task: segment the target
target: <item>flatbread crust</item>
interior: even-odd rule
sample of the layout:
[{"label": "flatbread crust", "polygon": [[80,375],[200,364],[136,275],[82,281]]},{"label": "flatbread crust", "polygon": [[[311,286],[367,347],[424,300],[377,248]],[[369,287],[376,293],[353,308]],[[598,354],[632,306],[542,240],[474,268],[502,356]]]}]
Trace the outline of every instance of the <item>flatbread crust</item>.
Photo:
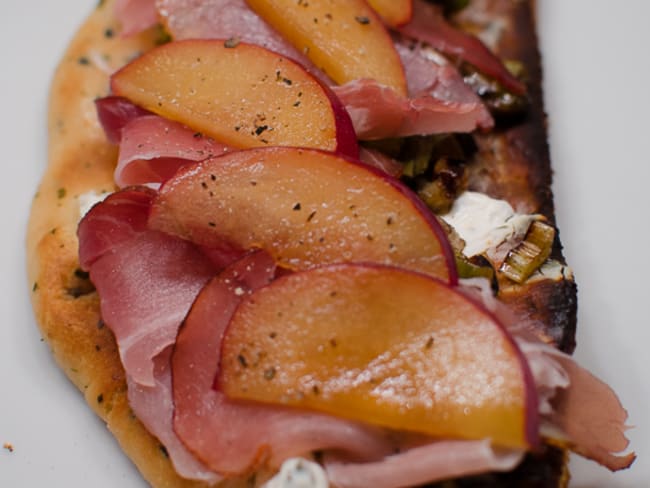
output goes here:
[{"label": "flatbread crust", "polygon": [[[76,230],[79,218],[79,196],[91,191],[114,191],[113,171],[117,155],[116,148],[108,144],[95,116],[94,99],[108,94],[109,73],[161,41],[161,33],[155,29],[128,39],[119,37],[119,27],[113,15],[113,0],[102,2],[79,29],[61,61],[52,83],[49,112],[49,164],[34,199],[27,234],[27,261],[33,307],[38,324],[60,367],[81,392],[93,411],[101,418],[149,483],[157,487],[203,487],[207,484],[181,479],[174,471],[163,447],[137,420],[128,406],[125,377],[112,333],[101,320],[97,293],[78,263]],[[474,2],[500,13],[512,28],[504,36],[498,48],[501,53],[524,62],[531,78],[532,108],[525,121],[510,129],[479,138],[479,155],[485,162],[475,166],[471,178],[472,186],[486,190],[494,196],[508,198],[516,207],[544,214],[553,222],[551,178],[540,83],[541,77],[531,6],[526,2],[502,0]],[[569,352],[574,346],[576,291],[573,281],[562,280],[558,282],[546,282],[512,292],[507,298],[514,308],[538,321],[549,339]],[[568,479],[565,452],[548,447],[544,452],[528,456],[524,464],[512,473],[475,477],[455,482],[446,482],[443,486],[565,486]],[[228,486],[252,486],[254,480],[236,480]],[[558,240],[554,252],[555,258],[562,259]],[[518,175],[514,179],[503,175]]]}]

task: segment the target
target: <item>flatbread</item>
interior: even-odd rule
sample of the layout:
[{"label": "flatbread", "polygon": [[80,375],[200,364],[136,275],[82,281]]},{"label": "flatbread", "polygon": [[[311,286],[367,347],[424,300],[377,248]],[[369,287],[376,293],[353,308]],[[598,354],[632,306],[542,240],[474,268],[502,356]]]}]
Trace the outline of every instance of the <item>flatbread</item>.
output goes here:
[{"label": "flatbread", "polygon": [[[113,171],[117,155],[116,147],[109,145],[95,115],[94,99],[107,95],[110,72],[162,41],[161,31],[155,29],[128,39],[119,37],[119,27],[113,15],[113,0],[100,3],[75,35],[58,68],[51,87],[48,127],[50,137],[48,154],[49,164],[34,199],[27,233],[27,260],[32,302],[38,324],[60,367],[81,392],[91,408],[101,418],[149,483],[157,487],[198,487],[206,484],[181,479],[174,471],[163,447],[137,420],[128,406],[125,377],[112,333],[101,321],[98,297],[86,274],[78,268],[76,229],[80,216],[79,197],[89,192],[114,191]],[[552,196],[550,190],[550,171],[540,84],[539,60],[530,5],[526,2],[500,1],[476,2],[496,11],[500,9],[509,26],[498,48],[501,54],[524,61],[531,79],[531,109],[525,121],[506,131],[479,137],[479,156],[485,162],[475,165],[470,176],[471,186],[490,192],[492,196],[506,198],[519,208],[544,214],[553,222]],[[574,345],[575,319],[575,283],[561,279],[514,290],[506,297],[516,310],[539,320],[548,339],[570,352]],[[566,454],[561,450],[550,448],[543,453],[530,457],[513,473],[481,476],[462,481],[462,486],[529,486],[530,479],[543,480],[542,486],[563,486],[567,483]],[[555,245],[554,258],[561,259],[559,241]],[[250,486],[246,479],[232,482],[232,485]],[[448,482],[443,486],[456,486],[456,482]]]},{"label": "flatbread", "polygon": [[48,127],[50,138],[48,153],[49,163],[33,202],[27,237],[28,277],[32,287],[32,302],[38,324],[60,367],[83,394],[90,407],[102,419],[148,482],[155,486],[178,487],[198,487],[204,484],[181,479],[175,473],[160,443],[146,431],[130,410],[127,399],[125,377],[113,336],[100,320],[99,299],[87,277],[78,267],[76,229],[80,216],[78,196],[91,191],[115,191],[112,174],[116,159],[116,148],[109,145],[95,115],[94,99],[108,94],[109,72],[156,44],[161,33],[153,31],[128,39],[118,38],[119,27],[112,14],[112,2],[108,1],[99,6],[90,16],[76,34],[57,69],[51,88]]}]

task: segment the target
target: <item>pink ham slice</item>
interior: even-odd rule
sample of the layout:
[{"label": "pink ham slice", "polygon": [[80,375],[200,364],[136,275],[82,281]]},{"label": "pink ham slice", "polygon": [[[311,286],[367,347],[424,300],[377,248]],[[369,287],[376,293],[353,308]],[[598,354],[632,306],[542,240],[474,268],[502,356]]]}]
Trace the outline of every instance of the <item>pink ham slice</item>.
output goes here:
[{"label": "pink ham slice", "polygon": [[307,57],[282,37],[254,12],[249,8],[244,0],[158,0],[156,6],[163,23],[175,40],[192,39],[198,38],[205,39],[232,39],[261,46],[295,60],[313,74],[327,84],[331,84],[329,78],[321,71],[316,68]]},{"label": "pink ham slice", "polygon": [[298,61],[302,64],[306,58],[288,42],[286,41],[263,20],[247,6],[244,0],[158,0],[156,6],[163,22],[175,40],[203,38],[201,39],[232,39],[261,46]]},{"label": "pink ham slice", "polygon": [[136,105],[124,98],[116,96],[108,96],[96,100],[95,103],[98,118],[109,141],[113,144],[119,144],[121,140],[123,128],[131,121],[143,115],[152,115],[150,112]]},{"label": "pink ham slice", "polygon": [[405,98],[372,80],[356,80],[332,89],[346,107],[351,117],[358,137],[364,140],[438,133],[471,132],[477,128],[490,129],[495,124],[489,112],[477,95],[466,85],[457,70],[440,56],[433,53],[428,53],[416,44],[410,43],[396,36],[394,42],[405,69],[408,82],[409,97]]},{"label": "pink ham slice", "polygon": [[510,91],[520,95],[526,93],[526,86],[509,73],[499,58],[492,53],[478,38],[457,29],[447,22],[440,7],[429,3],[423,0],[413,0],[413,13],[412,21],[398,29],[404,36],[427,43],[434,48],[446,54],[460,58],[473,65],[485,74],[494,78]]},{"label": "pink ham slice", "polygon": [[634,453],[619,454],[628,447],[629,442],[625,435],[627,414],[614,391],[607,385],[577,364],[572,357],[540,341],[534,332],[534,327],[516,318],[505,305],[494,298],[487,279],[464,280],[462,290],[497,316],[512,335],[526,358],[534,378],[540,401],[539,410],[544,423],[542,435],[559,440],[567,444],[572,450],[613,470],[628,468],[636,457]]},{"label": "pink ham slice", "polygon": [[196,162],[220,155],[232,149],[181,124],[155,115],[135,105],[122,97],[110,96],[99,99],[95,102],[99,120],[110,142],[119,145],[119,154],[114,176],[115,183],[120,187],[143,184],[162,184],[182,167]]},{"label": "pink ham slice", "polygon": [[148,431],[152,434],[163,444],[176,472],[183,478],[203,481],[212,484],[222,479],[217,474],[210,471],[202,464],[188,451],[174,432],[172,426],[173,408],[170,360],[171,348],[170,346],[154,358],[154,367],[155,386],[149,387],[136,383],[131,377],[127,375],[129,405],[138,419],[143,423]]},{"label": "pink ham slice", "polygon": [[81,263],[90,273],[90,277],[99,292],[102,318],[111,329],[116,337],[122,362],[129,375],[135,382],[147,386],[155,386],[152,358],[174,342],[180,324],[201,288],[217,272],[213,262],[191,243],[143,227],[150,207],[144,202],[152,196],[150,191],[129,190],[109,197],[106,201],[95,206],[80,223],[79,230]]},{"label": "pink ham slice", "polygon": [[391,445],[383,431],[327,416],[282,408],[234,402],[212,388],[219,361],[219,353],[222,336],[231,316],[243,295],[272,280],[274,266],[271,258],[266,253],[258,252],[240,261],[209,283],[197,298],[178,336],[172,359],[173,391],[175,409],[174,428],[177,434],[192,452],[211,469],[223,475],[238,475],[262,466],[278,467],[285,458],[307,454],[315,450],[339,450],[357,458],[374,459],[381,458],[390,452]]},{"label": "pink ham slice", "polygon": [[[334,92],[341,100],[347,109],[359,138],[366,140],[450,132],[472,132],[480,125],[486,128],[491,126],[492,120],[482,103],[444,100],[434,98],[429,92],[410,98],[404,98],[389,88],[379,84],[373,80],[364,79],[350,82],[338,87],[334,87]],[[440,78],[440,90],[444,89],[449,81],[453,84],[453,79]]]},{"label": "pink ham slice", "polygon": [[145,188],[138,188],[121,191],[108,196],[102,203],[94,206],[81,221],[77,231],[79,242],[79,257],[81,268],[88,270],[94,264],[96,260],[110,251],[113,247],[133,238],[146,230],[149,210],[156,192]]},{"label": "pink ham slice", "polygon": [[116,184],[120,187],[139,184],[154,183],[163,183],[172,176],[180,168],[195,162],[218,156],[232,149],[181,124],[155,115],[142,115],[128,122],[122,129],[118,161],[114,177]]},{"label": "pink ham slice", "polygon": [[155,0],[116,0],[114,7],[115,15],[122,27],[121,36],[130,36],[152,27],[158,22],[157,12],[155,6]]},{"label": "pink ham slice", "polygon": [[379,170],[395,178],[399,178],[401,175],[403,170],[403,166],[400,162],[395,160],[378,150],[360,147],[359,153],[359,157],[362,162]]},{"label": "pink ham slice", "polygon": [[[557,389],[556,393],[550,400],[553,408],[544,416],[547,422],[546,434],[566,442],[572,450],[607,467],[613,471],[627,468],[633,463],[636,457],[635,453],[619,454],[628,448],[629,442],[625,435],[627,414],[613,390],[606,384],[576,363],[573,358],[545,344],[533,343],[518,339],[520,346],[525,352],[534,368],[544,372],[535,376],[539,387],[544,387],[547,372],[558,368],[565,373],[568,386]],[[545,363],[540,367],[539,362]]]},{"label": "pink ham slice", "polygon": [[216,271],[209,260],[190,243],[153,231],[146,231],[114,248],[96,261],[90,268],[90,276],[101,297],[101,311],[103,319],[116,336],[123,365],[135,382],[148,386],[155,385],[152,358],[165,348],[173,343],[179,326],[194,299],[204,284]]},{"label": "pink ham slice", "polygon": [[521,451],[499,450],[492,448],[487,440],[478,441],[440,441],[412,448],[402,453],[391,455],[379,461],[366,463],[347,463],[332,461],[326,463],[326,469],[330,482],[338,488],[390,488],[412,486],[492,471],[509,471],[518,465],[524,455]]},{"label": "pink ham slice", "polygon": [[395,37],[395,46],[402,60],[408,81],[409,97],[405,99],[392,90],[372,80],[356,80],[334,88],[334,92],[342,101],[349,113],[358,137],[365,140],[453,132],[471,132],[477,128],[488,129],[494,127],[494,120],[481,100],[465,83],[456,69],[439,56],[425,52],[418,44],[410,45],[403,39]]}]

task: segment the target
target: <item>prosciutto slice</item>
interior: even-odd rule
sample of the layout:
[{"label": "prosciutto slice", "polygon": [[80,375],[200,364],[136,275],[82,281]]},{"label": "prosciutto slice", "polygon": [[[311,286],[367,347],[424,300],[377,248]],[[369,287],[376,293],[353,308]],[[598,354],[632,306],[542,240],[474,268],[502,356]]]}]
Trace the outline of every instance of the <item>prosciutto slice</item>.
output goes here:
[{"label": "prosciutto slice", "polygon": [[212,261],[191,243],[156,231],[147,230],[146,223],[149,207],[145,202],[151,198],[151,192],[144,190],[129,190],[112,196],[94,207],[81,222],[79,229],[81,262],[99,292],[102,318],[111,329],[116,337],[122,362],[128,374],[135,382],[147,386],[155,386],[153,357],[173,343],[179,326],[195,297],[203,286],[217,271]]},{"label": "prosciutto slice", "polygon": [[121,141],[123,128],[131,121],[141,116],[150,114],[152,113],[134,104],[125,98],[116,96],[108,96],[96,100],[95,103],[98,118],[110,143],[117,145]]},{"label": "prosciutto slice", "polygon": [[497,316],[514,338],[529,364],[536,386],[540,403],[538,408],[543,422],[542,435],[560,441],[576,452],[613,470],[628,468],[636,458],[635,453],[621,454],[630,444],[625,436],[627,413],[614,391],[607,385],[577,364],[572,357],[541,341],[535,333],[535,326],[515,317],[505,305],[494,298],[489,283],[483,279],[463,280],[461,289]]},{"label": "prosciutto slice", "polygon": [[321,71],[316,68],[307,57],[286,40],[254,12],[248,6],[244,0],[158,0],[156,6],[163,22],[175,40],[192,39],[196,38],[207,39],[235,39],[242,42],[258,45],[292,59],[296,61],[317,77],[327,84],[331,84],[329,78]]},{"label": "prosciutto slice", "polygon": [[197,299],[178,336],[172,360],[174,415],[174,429],[187,447],[211,469],[223,475],[235,475],[244,473],[264,465],[278,467],[286,458],[306,454],[316,450],[339,450],[359,459],[378,459],[389,453],[392,446],[382,430],[362,426],[356,423],[323,415],[277,407],[237,402],[228,399],[220,392],[213,389],[213,382],[218,368],[220,344],[225,329],[241,297],[269,281],[273,275],[273,263],[269,255],[258,252],[238,262],[205,287]]},{"label": "prosciutto slice", "polygon": [[[558,388],[556,394],[550,400],[553,408],[545,412],[546,426],[543,433],[566,442],[572,450],[615,471],[629,467],[634,461],[636,457],[635,453],[619,454],[628,448],[629,441],[625,436],[627,413],[611,388],[575,362],[573,358],[550,346],[538,343],[525,342],[520,338],[519,343],[532,364],[543,362],[548,364],[540,370],[547,372],[555,368],[564,372],[568,385],[563,388]],[[536,381],[542,386],[546,382],[536,374]]]},{"label": "prosciutto slice", "polygon": [[218,156],[233,149],[228,146],[191,129],[184,125],[153,114],[125,99],[114,95],[99,99],[95,102],[99,120],[109,141],[114,144],[119,144],[118,162],[114,174],[114,179],[117,185],[122,188],[132,185],[147,184],[162,184],[180,168],[195,162]]},{"label": "prosciutto slice", "polygon": [[333,88],[336,95],[341,99],[351,117],[358,137],[366,140],[437,133],[470,132],[479,127],[485,129],[491,128],[494,122],[489,112],[478,97],[464,82],[457,70],[439,55],[416,44],[410,43],[396,36],[395,45],[404,66],[408,81],[409,97],[405,98],[389,88],[369,79],[357,80]]},{"label": "prosciutto slice", "polygon": [[240,41],[261,46],[293,59],[302,61],[305,57],[290,44],[286,41],[263,20],[247,6],[244,0],[158,0],[156,5],[159,13],[165,25],[175,40],[192,39],[199,38],[236,39]]},{"label": "prosciutto slice", "polygon": [[523,95],[526,91],[526,87],[509,72],[498,57],[491,52],[479,39],[469,34],[457,29],[447,22],[440,6],[434,5],[422,0],[413,0],[413,16],[411,21],[399,29],[400,33],[407,37],[423,42],[444,53],[464,60],[473,65],[485,74],[494,78],[506,88],[516,94]]},{"label": "prosciutto slice", "polygon": [[79,241],[79,258],[81,267],[86,270],[90,269],[96,260],[110,251],[113,247],[129,240],[146,230],[149,210],[156,192],[145,188],[137,188],[114,193],[105,198],[102,203],[94,206],[81,221],[78,227],[77,233]]},{"label": "prosciutto slice", "polygon": [[488,440],[470,441],[457,441],[445,440],[412,448],[402,453],[391,455],[379,461],[364,463],[346,463],[338,461],[326,461],[326,469],[330,482],[339,488],[390,488],[412,486],[492,471],[509,471],[518,465],[524,455],[521,451],[493,449]]},{"label": "prosciutto slice", "polygon": [[130,406],[137,418],[145,425],[146,429],[163,444],[176,472],[184,478],[203,481],[213,484],[222,478],[210,471],[193,456],[182,443],[173,430],[172,425],[173,410],[170,360],[171,352],[170,346],[154,358],[154,369],[155,385],[151,387],[138,384],[127,374],[128,397]]},{"label": "prosciutto slice", "polygon": [[359,157],[362,162],[379,170],[395,178],[399,178],[401,176],[403,169],[403,165],[399,162],[386,155],[379,150],[361,147],[359,151]]},{"label": "prosciutto slice", "polygon": [[114,7],[114,11],[116,18],[120,21],[122,28],[121,36],[128,36],[133,35],[156,25],[158,19],[154,0],[116,0]]},{"label": "prosciutto slice", "polygon": [[114,177],[116,184],[120,187],[139,184],[154,183],[163,183],[179,169],[192,163],[221,155],[232,149],[181,124],[155,115],[142,115],[126,123],[122,130],[118,161]]},{"label": "prosciutto slice", "polygon": [[[471,132],[479,126],[490,127],[492,120],[483,105],[474,101],[460,101],[442,100],[433,96],[434,91],[410,98],[402,97],[393,90],[370,79],[354,80],[341,86],[333,88],[336,95],[341,99],[351,117],[357,136],[361,139],[368,140],[415,135],[456,132]],[[454,79],[440,78],[440,89],[444,89]]]}]

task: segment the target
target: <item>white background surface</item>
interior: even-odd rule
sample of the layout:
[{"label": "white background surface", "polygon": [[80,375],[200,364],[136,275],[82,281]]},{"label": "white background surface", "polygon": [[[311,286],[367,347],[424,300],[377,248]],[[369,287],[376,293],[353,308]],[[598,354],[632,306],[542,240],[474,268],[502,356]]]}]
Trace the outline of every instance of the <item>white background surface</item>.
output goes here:
[{"label": "white background surface", "polygon": [[[539,15],[555,180],[554,187],[558,220],[568,260],[574,269],[579,285],[579,326],[577,359],[616,389],[637,427],[628,434],[640,458],[631,470],[613,476],[595,464],[578,460],[573,463],[573,487],[650,487],[650,322],[647,315],[650,298],[650,58],[649,2],[645,0],[539,0]],[[33,1],[4,1],[0,22],[0,156],[3,186],[0,192],[0,212],[4,226],[0,252],[0,308],[6,318],[0,322],[0,446],[9,441],[16,450],[12,453],[0,447],[0,487],[99,487],[142,488],[146,486],[100,421],[94,417],[80,395],[56,367],[36,328],[29,303],[29,287],[25,277],[24,234],[31,199],[46,160],[46,105],[48,86],[53,70],[75,28],[95,5],[95,0]]]}]

